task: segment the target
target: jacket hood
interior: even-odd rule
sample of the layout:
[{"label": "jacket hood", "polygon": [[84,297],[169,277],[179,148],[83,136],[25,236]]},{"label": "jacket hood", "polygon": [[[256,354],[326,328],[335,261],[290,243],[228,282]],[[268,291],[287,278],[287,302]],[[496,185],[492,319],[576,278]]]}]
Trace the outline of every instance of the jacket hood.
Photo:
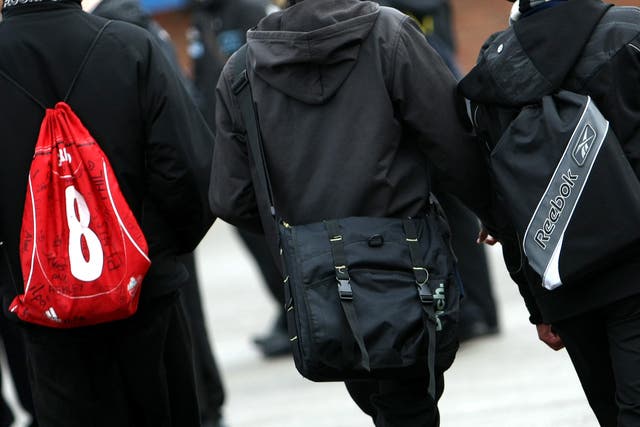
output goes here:
[{"label": "jacket hood", "polygon": [[102,0],[91,13],[109,19],[119,20],[127,22],[146,28],[150,25],[151,19],[149,15],[145,12],[143,10],[140,4],[137,0]]},{"label": "jacket hood", "polygon": [[272,14],[261,20],[256,29],[248,32],[247,37],[249,68],[254,70],[256,75],[273,87],[289,96],[308,104],[322,104],[333,96],[345,81],[356,63],[361,45],[373,27],[379,12],[379,6],[373,2],[354,0],[307,0],[279,12]]},{"label": "jacket hood", "polygon": [[514,22],[511,27],[490,37],[482,47],[477,64],[459,84],[459,89],[464,96],[474,102],[496,104],[508,106],[521,106],[535,102],[543,96],[551,94],[560,89],[579,58],[595,27],[611,5],[605,4],[598,0],[570,0],[565,3],[538,12]]}]

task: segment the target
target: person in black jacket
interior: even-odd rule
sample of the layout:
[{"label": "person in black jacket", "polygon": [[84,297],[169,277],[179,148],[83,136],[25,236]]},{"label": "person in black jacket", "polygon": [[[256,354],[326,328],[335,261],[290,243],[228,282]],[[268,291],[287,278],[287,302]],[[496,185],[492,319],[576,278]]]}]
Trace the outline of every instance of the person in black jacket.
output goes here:
[{"label": "person in black jacket", "polygon": [[[152,265],[142,285],[138,312],[129,319],[76,329],[54,329],[23,323],[36,413],[41,426],[200,426],[194,379],[191,344],[183,307],[177,295],[189,276],[175,255],[193,251],[214,220],[207,202],[208,179],[211,171],[212,135],[164,54],[146,31],[128,23],[113,21],[103,32],[77,81],[68,101],[108,157],[119,182],[120,188],[147,238]],[[63,99],[91,42],[106,20],[83,12],[77,1],[10,1],[5,2],[0,30],[0,69],[47,107]],[[1,288],[4,309],[22,285],[18,252],[21,221],[30,164],[44,110],[6,78],[0,78],[0,141],[4,144],[6,165],[0,170],[2,209],[0,217],[0,237],[9,263],[0,264]]]},{"label": "person in black jacket", "polygon": [[[561,89],[589,95],[608,121],[636,175],[640,178],[640,104],[637,97],[640,92],[640,7],[613,7],[598,0],[519,0],[512,9],[510,28],[491,37],[482,48],[479,63],[460,84],[460,91],[473,102],[471,111],[478,133],[488,147],[494,147],[507,126],[521,108]],[[518,284],[540,339],[555,350],[566,348],[579,377],[588,400],[601,426],[640,426],[640,284],[638,280],[640,269],[640,255],[637,248],[617,260],[614,265],[598,271],[579,283],[564,285],[551,291],[544,288],[540,279],[522,258],[520,245],[508,221],[504,221],[493,231],[502,244],[506,264],[513,278]],[[617,227],[614,222],[607,227]]]},{"label": "person in black jacket", "polygon": [[[179,260],[186,268],[189,275],[189,279],[182,288],[181,299],[185,306],[185,312],[190,329],[193,343],[193,350],[195,373],[195,378],[202,423],[203,427],[218,427],[223,425],[222,416],[225,394],[223,382],[211,345],[204,315],[194,253],[181,255]],[[182,73],[175,48],[168,32],[157,23],[149,14],[144,12],[138,0],[100,0],[96,2],[85,0],[81,3],[84,10],[108,19],[117,19],[137,25],[149,31],[164,53],[190,94],[194,95],[194,89],[191,83]]]},{"label": "person in black jacket", "polygon": [[[350,216],[413,217],[424,211],[430,190],[430,173],[441,187],[457,195],[482,215],[488,208],[488,176],[478,146],[460,120],[454,92],[455,80],[441,59],[428,44],[415,22],[400,12],[368,1],[348,0],[289,1],[289,7],[266,17],[247,36],[247,71],[257,112],[277,213],[294,225]],[[278,252],[275,225],[268,208],[267,197],[251,179],[255,172],[247,154],[246,129],[232,88],[238,55],[233,55],[225,67],[217,86],[216,143],[209,201],[215,214],[232,224],[266,234],[275,260]],[[358,405],[380,426],[436,426],[439,422],[437,403],[428,395],[428,378],[417,377],[412,379],[347,381],[347,388]],[[443,372],[452,364],[457,347],[457,340],[443,350],[435,374],[437,400],[444,388]]]}]

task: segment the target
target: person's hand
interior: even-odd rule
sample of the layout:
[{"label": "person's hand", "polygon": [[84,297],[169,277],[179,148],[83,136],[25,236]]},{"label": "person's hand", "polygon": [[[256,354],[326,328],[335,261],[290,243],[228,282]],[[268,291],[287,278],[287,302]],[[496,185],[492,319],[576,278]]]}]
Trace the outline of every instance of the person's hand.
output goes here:
[{"label": "person's hand", "polygon": [[484,226],[481,226],[478,235],[476,242],[479,244],[483,243],[492,246],[499,242],[498,241],[494,236],[492,236]]},{"label": "person's hand", "polygon": [[537,324],[536,326],[539,339],[544,342],[548,346],[554,350],[557,351],[565,347],[559,335],[553,330],[551,325],[547,324]]}]

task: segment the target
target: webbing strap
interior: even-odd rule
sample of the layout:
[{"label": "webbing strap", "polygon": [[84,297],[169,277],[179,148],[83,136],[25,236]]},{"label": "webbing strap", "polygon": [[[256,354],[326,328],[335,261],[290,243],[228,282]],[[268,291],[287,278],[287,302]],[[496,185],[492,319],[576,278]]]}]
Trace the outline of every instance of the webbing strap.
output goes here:
[{"label": "webbing strap", "polygon": [[433,295],[428,285],[429,274],[427,267],[421,264],[419,254],[419,244],[417,231],[414,221],[410,219],[404,219],[403,223],[406,239],[408,245],[419,295],[425,315],[424,322],[428,335],[427,361],[429,376],[428,392],[435,402],[436,397],[435,376],[436,333],[437,321],[435,313],[434,300]]},{"label": "webbing strap", "polygon": [[416,226],[412,219],[403,219],[403,225],[412,263],[412,266],[418,289],[420,298],[423,303],[433,303],[433,295],[430,289],[427,285],[429,278],[428,266],[424,266],[420,261],[420,251]]},{"label": "webbing strap", "polygon": [[247,134],[247,140],[257,171],[257,179],[262,191],[269,197],[269,207],[270,213],[274,219],[276,215],[274,203],[273,193],[267,168],[261,136],[259,129],[259,124],[246,69],[246,43],[234,54],[235,66],[234,73],[235,79],[232,90],[238,99],[240,110],[244,121]]},{"label": "webbing strap", "polygon": [[[370,371],[370,360],[359,325],[357,314],[353,302],[353,293],[351,288],[346,257],[344,250],[344,243],[338,222],[334,220],[324,221],[329,237],[332,252],[340,302],[349,326],[351,330],[351,334],[356,341],[361,354],[360,363],[361,367],[368,372]],[[349,359],[353,357],[353,350],[348,336],[343,336],[343,351]]]},{"label": "webbing strap", "polygon": [[21,85],[11,77],[7,74],[4,71],[0,70],[0,76],[4,77],[4,78],[12,84],[26,96],[39,106],[44,110],[46,110],[46,106],[39,100],[35,97],[27,90]]},{"label": "webbing strap", "polygon": [[[88,60],[98,40],[106,28],[112,21],[107,21],[101,28],[93,40],[81,63],[81,64],[73,79],[71,84],[63,100],[67,102],[70,95],[76,84],[78,79]],[[0,76],[2,77],[12,84],[26,96],[44,110],[48,109],[43,102],[38,99],[33,95],[23,86],[5,72],[0,69]]]},{"label": "webbing strap", "polygon": [[112,21],[109,20],[103,25],[94,38],[87,51],[79,67],[63,100],[65,102],[67,102],[76,84],[78,79],[84,68],[99,39],[103,33],[106,28]]}]

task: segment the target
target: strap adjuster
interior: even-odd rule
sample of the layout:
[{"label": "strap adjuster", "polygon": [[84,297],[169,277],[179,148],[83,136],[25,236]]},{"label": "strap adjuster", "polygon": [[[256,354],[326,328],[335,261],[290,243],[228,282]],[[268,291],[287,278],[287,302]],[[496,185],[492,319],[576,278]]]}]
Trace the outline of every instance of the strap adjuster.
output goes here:
[{"label": "strap adjuster", "polygon": [[352,289],[350,285],[350,281],[347,279],[337,279],[338,285],[338,289],[339,295],[341,300],[352,300],[353,298],[353,294]]},{"label": "strap adjuster", "polygon": [[433,304],[434,302],[434,297],[428,286],[425,284],[421,284],[423,285],[418,285],[419,295],[420,299],[423,304]]}]

